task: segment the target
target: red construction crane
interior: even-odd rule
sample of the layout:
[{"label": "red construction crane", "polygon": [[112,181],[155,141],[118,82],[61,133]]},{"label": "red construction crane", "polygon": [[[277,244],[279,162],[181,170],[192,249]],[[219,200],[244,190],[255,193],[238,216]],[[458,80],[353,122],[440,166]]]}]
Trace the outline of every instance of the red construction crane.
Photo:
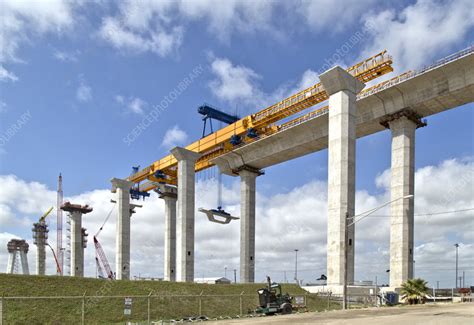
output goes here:
[{"label": "red construction crane", "polygon": [[110,265],[101,245],[97,238],[100,233],[111,215],[115,207],[115,203],[114,205],[108,214],[103,224],[93,238],[95,248],[96,252],[96,261],[99,274],[103,273],[103,271],[105,271],[105,275],[103,276],[104,278],[115,279],[115,276],[111,269]]},{"label": "red construction crane", "polygon": [[96,236],[94,236],[93,241],[94,239],[94,244],[96,251],[96,260],[99,271],[99,274],[102,273],[102,270],[106,270],[105,271],[104,279],[106,277],[110,279],[114,279],[115,278],[101,245],[98,240]]}]

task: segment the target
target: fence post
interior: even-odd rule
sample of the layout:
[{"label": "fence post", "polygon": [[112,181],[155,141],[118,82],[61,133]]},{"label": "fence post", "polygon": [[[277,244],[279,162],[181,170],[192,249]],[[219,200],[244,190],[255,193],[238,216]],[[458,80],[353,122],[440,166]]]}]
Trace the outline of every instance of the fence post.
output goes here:
[{"label": "fence post", "polygon": [[330,308],[330,294],[331,293],[327,292],[327,310],[331,309]]},{"label": "fence post", "polygon": [[3,325],[3,307],[4,295],[2,292],[2,295],[0,299],[0,325]]},{"label": "fence post", "polygon": [[149,294],[147,298],[147,324],[150,325],[151,322],[150,321],[151,316],[150,313],[150,298],[153,292],[153,289]]},{"label": "fence post", "polygon": [[84,325],[85,323],[85,299],[86,291],[85,291],[82,297],[82,301],[81,316],[81,324]]},{"label": "fence post", "polygon": [[454,288],[452,288],[452,303],[454,303]]},{"label": "fence post", "polygon": [[203,292],[202,290],[199,296],[199,316],[203,315],[202,314],[202,300]]},{"label": "fence post", "polygon": [[243,316],[243,297],[244,291],[242,291],[239,298],[240,312],[240,316]]}]

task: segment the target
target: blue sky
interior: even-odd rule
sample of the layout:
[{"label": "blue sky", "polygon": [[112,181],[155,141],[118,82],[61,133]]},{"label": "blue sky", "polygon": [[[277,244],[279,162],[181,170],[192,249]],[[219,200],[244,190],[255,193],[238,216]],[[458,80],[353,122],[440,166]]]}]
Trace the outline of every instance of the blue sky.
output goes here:
[{"label": "blue sky", "polygon": [[[0,175],[13,175],[27,183],[37,182],[54,191],[59,172],[63,172],[65,195],[79,197],[89,191],[109,189],[111,177],[127,177],[134,165],[145,166],[167,154],[171,144],[184,145],[200,137],[202,130],[201,116],[195,111],[204,101],[242,116],[261,109],[304,85],[308,86],[317,81],[317,72],[335,52],[369,21],[375,26],[336,63],[346,66],[387,48],[394,57],[395,75],[427,64],[466,47],[474,42],[472,1],[438,1],[430,0],[408,1],[349,1],[342,6],[329,1],[296,1],[292,5],[279,1],[263,1],[256,4],[250,1],[143,2],[141,6],[131,2],[85,1],[71,2],[45,1],[35,4],[24,1],[2,1],[2,54],[0,58],[0,126],[2,135],[27,111],[32,117],[0,150]],[[474,116],[472,103],[428,119],[428,127],[417,130],[416,167],[437,166],[450,159],[462,160],[474,156],[473,133]],[[325,181],[327,176],[327,152],[323,151],[267,169],[266,175],[258,179],[259,193],[266,198],[289,192],[315,181]],[[386,131],[359,140],[357,144],[357,189],[377,196],[385,191],[376,185],[376,181],[390,165],[390,133]],[[203,66],[203,72],[130,147],[122,139],[172,90],[197,66]],[[29,229],[4,222],[1,231],[27,236]],[[225,178],[226,185],[232,189],[234,179]],[[26,216],[12,207],[17,218]],[[36,212],[25,215],[32,218]]]}]

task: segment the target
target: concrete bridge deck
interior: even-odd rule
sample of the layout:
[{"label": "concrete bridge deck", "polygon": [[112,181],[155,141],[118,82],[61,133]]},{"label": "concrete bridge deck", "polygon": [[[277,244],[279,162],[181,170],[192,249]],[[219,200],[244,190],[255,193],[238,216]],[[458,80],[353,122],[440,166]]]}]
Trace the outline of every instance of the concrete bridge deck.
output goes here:
[{"label": "concrete bridge deck", "polygon": [[[471,48],[465,55],[431,68],[405,80],[396,83],[378,91],[369,94],[357,100],[356,125],[356,137],[360,138],[386,129],[380,122],[384,119],[402,109],[409,108],[424,118],[474,101],[474,55]],[[247,166],[257,169],[262,169],[299,157],[328,148],[328,116],[327,111],[321,115],[239,148],[214,160],[223,173],[234,176],[238,175],[234,172],[243,166]]]}]

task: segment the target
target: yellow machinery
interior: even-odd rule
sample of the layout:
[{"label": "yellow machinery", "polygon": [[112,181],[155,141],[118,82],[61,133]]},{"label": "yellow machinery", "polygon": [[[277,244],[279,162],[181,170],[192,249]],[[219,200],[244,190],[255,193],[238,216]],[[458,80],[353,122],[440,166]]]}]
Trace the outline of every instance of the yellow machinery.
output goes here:
[{"label": "yellow machinery", "polygon": [[[254,114],[245,117],[187,146],[186,149],[203,154],[195,164],[196,172],[206,169],[213,166],[211,160],[228,152],[242,144],[246,144],[279,131],[322,113],[329,108],[324,107],[281,125],[276,125],[275,123],[328,99],[327,95],[320,82]],[[150,181],[139,186],[138,190],[144,193],[156,188],[157,183],[177,184],[177,161],[173,155],[168,155],[145,168],[132,174],[127,179],[136,184],[146,180]],[[385,50],[347,69],[349,73],[359,80],[365,83],[389,72],[393,71],[392,64],[392,58]]]},{"label": "yellow machinery", "polygon": [[40,222],[45,222],[46,217],[50,214],[53,209],[53,207],[51,207],[40,217],[39,222],[42,223]]}]

